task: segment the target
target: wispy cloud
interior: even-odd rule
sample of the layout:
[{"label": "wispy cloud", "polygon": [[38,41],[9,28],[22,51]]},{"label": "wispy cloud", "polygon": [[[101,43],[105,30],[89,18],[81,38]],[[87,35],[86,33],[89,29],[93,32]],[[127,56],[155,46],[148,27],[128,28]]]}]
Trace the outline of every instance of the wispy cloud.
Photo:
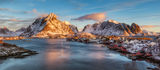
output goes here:
[{"label": "wispy cloud", "polygon": [[153,32],[160,32],[160,25],[143,25],[141,26],[142,30],[145,30]]},{"label": "wispy cloud", "polygon": [[38,16],[45,16],[49,14],[38,12],[37,9],[33,9],[29,11],[21,11],[8,8],[0,8],[0,11],[4,11],[13,13],[17,13],[28,14],[34,14]]},{"label": "wispy cloud", "polygon": [[91,20],[98,21],[102,21],[106,20],[106,13],[104,12],[102,13],[94,13],[85,15],[71,20],[83,20],[81,21],[86,20]]},{"label": "wispy cloud", "polygon": [[13,16],[3,15],[0,14],[0,18],[13,18]]},{"label": "wispy cloud", "polygon": [[[13,22],[11,23],[20,22],[33,22],[34,18],[22,19],[17,19],[13,18],[15,19],[0,19],[1,22],[5,22],[4,23],[5,24],[7,22]],[[2,23],[0,23],[2,24],[4,24]]]},{"label": "wispy cloud", "polygon": [[35,18],[30,18],[22,19],[19,18],[15,19],[0,19],[0,24],[1,26],[0,27],[6,27],[6,25],[9,29],[13,30],[16,30],[22,27],[26,27],[34,22]]},{"label": "wispy cloud", "polygon": [[140,27],[145,28],[151,28],[160,27],[160,25],[143,25]]},{"label": "wispy cloud", "polygon": [[38,16],[39,17],[43,16],[47,16],[48,14],[46,13],[42,13],[37,11],[37,9],[33,9],[30,11],[24,11],[24,13],[30,14],[34,14]]},{"label": "wispy cloud", "polygon": [[25,14],[30,11],[21,11],[9,8],[0,8],[0,11],[8,12],[15,13],[21,13]]},{"label": "wispy cloud", "polygon": [[4,11],[13,12],[17,12],[17,11],[12,9],[6,8],[0,8],[0,11]]},{"label": "wispy cloud", "polygon": [[108,17],[106,18],[113,19],[126,20],[131,20],[135,19],[133,20],[138,19],[142,19],[147,18],[151,19],[160,18],[160,14],[150,14],[148,15],[137,15],[126,17],[120,16],[112,18],[110,17]]},{"label": "wispy cloud", "polygon": [[30,14],[36,15],[32,18],[24,18],[26,17],[22,18],[18,18],[15,16],[1,15],[0,16],[0,24],[1,26],[0,27],[7,26],[8,26],[8,28],[12,29],[10,30],[15,30],[19,28],[27,26],[33,23],[36,18],[39,17],[43,16],[47,16],[48,14],[40,12],[37,11],[37,9],[33,9],[29,11],[18,10],[7,8],[0,8],[0,12],[1,11],[12,13],[21,14],[27,14],[25,15]]}]

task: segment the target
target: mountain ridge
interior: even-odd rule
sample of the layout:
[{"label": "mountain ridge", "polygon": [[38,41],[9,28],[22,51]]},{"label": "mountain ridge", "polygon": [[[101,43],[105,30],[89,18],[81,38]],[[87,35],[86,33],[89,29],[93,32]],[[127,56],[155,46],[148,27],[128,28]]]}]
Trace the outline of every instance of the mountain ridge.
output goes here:
[{"label": "mountain ridge", "polygon": [[141,26],[136,25],[138,24],[132,23],[132,25],[129,25],[124,23],[120,23],[116,21],[112,20],[107,20],[109,21],[100,22],[102,23],[97,23],[90,25],[86,25],[83,30],[82,32],[87,32],[97,35],[109,35],[124,36],[128,36],[140,33],[142,33],[142,31],[140,27]]},{"label": "mountain ridge", "polygon": [[[7,28],[0,28],[0,36],[16,36],[33,37],[49,37],[57,34],[60,35],[66,35],[70,34],[72,35],[76,33],[79,33],[78,28],[75,26],[71,24],[67,21],[61,21],[58,19],[57,18],[58,16],[53,13],[50,13],[48,16],[42,17],[37,18],[33,23],[26,28],[23,28],[23,27],[15,31],[11,31]],[[156,33],[152,32],[145,31],[141,29],[141,28],[138,24],[134,23],[133,23],[130,25],[123,23],[118,22],[114,20],[108,20],[108,21],[93,23],[95,24],[89,24],[84,27],[82,31],[83,32],[92,33],[90,34],[99,35],[108,35],[125,36],[142,36],[157,35]]]},{"label": "mountain ridge", "polygon": [[74,30],[78,30],[76,26],[75,28],[75,26],[66,24],[66,23],[59,20],[58,20],[56,15],[52,13],[50,13],[47,17],[43,17],[36,19],[34,23],[28,27],[27,26],[27,30],[19,36],[25,36],[29,37],[33,36],[38,37],[45,37],[50,36],[56,34],[64,34],[62,35],[70,34],[74,34],[75,32],[79,32]]}]

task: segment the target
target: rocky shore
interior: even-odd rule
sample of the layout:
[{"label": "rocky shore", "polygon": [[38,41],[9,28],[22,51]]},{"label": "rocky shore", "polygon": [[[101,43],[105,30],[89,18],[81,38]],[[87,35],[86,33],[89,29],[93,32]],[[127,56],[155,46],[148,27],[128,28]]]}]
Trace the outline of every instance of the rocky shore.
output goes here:
[{"label": "rocky shore", "polygon": [[76,41],[86,43],[94,43],[105,44],[103,45],[109,48],[109,49],[117,51],[123,54],[127,57],[134,60],[145,60],[158,64],[159,67],[160,65],[160,38],[158,38],[155,40],[151,39],[153,38],[140,37],[142,38],[138,37],[128,37],[112,36],[97,36],[87,33],[83,33],[81,34],[77,34],[71,38],[67,38],[67,41]]},{"label": "rocky shore", "polygon": [[12,44],[5,43],[2,41],[0,41],[0,58],[7,58],[11,57],[18,58],[23,58],[23,57],[32,55],[37,54],[35,51],[28,50],[17,46]]}]

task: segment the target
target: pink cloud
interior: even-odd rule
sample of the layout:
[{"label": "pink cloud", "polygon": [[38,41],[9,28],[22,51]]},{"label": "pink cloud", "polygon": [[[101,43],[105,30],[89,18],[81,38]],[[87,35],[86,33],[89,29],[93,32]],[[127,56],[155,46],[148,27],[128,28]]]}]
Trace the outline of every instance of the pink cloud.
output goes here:
[{"label": "pink cloud", "polygon": [[104,12],[102,13],[95,13],[89,14],[79,17],[75,19],[72,20],[91,20],[98,21],[102,21],[106,20],[106,13]]},{"label": "pink cloud", "polygon": [[160,25],[143,25],[140,27],[145,28],[149,28],[160,27]]}]

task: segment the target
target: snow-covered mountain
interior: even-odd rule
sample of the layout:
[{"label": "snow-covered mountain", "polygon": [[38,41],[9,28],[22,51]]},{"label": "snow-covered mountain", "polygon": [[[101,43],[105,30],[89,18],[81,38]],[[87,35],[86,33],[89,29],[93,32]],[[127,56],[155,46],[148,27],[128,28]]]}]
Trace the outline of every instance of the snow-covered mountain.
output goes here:
[{"label": "snow-covered mountain", "polygon": [[12,31],[11,32],[8,28],[4,27],[5,28],[0,28],[0,36],[4,37],[15,36],[16,36],[16,33]]},{"label": "snow-covered mountain", "polygon": [[141,36],[156,36],[160,35],[160,33],[156,32],[146,31],[148,30],[143,30],[143,34],[142,32]]},{"label": "snow-covered mountain", "polygon": [[22,36],[29,37],[33,36],[38,37],[46,37],[51,36],[57,34],[62,34],[64,35],[69,34],[73,34],[77,32],[78,32],[77,27],[76,27],[72,25],[68,22],[67,21],[61,22],[63,21],[58,20],[56,15],[52,13],[51,13],[46,17],[41,17],[35,20],[35,22],[26,28],[26,30],[21,34],[19,35]]},{"label": "snow-covered mountain", "polygon": [[15,32],[17,35],[18,36],[23,33],[23,32],[27,29],[23,27],[15,31]]},{"label": "snow-covered mountain", "polygon": [[140,27],[141,26],[136,25],[138,24],[132,23],[132,25],[129,25],[124,23],[120,23],[116,21],[112,20],[108,20],[108,21],[101,22],[90,25],[92,24],[90,24],[84,27],[83,31],[81,32],[86,32],[91,33],[97,35],[109,35],[124,36],[131,36],[132,34],[132,36],[137,34],[142,33],[142,31]]}]

